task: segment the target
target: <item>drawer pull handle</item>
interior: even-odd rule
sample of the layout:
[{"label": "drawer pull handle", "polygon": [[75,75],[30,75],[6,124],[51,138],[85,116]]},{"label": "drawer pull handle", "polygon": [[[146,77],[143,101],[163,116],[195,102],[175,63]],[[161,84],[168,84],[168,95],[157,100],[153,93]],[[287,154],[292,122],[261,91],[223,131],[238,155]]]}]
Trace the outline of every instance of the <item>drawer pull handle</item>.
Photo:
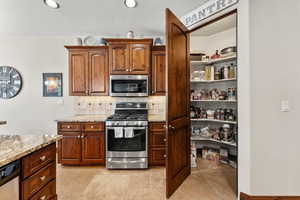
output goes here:
[{"label": "drawer pull handle", "polygon": [[41,197],[40,196],[40,200],[45,200],[46,199],[46,195],[45,195]]},{"label": "drawer pull handle", "polygon": [[46,160],[46,156],[44,156],[40,157],[41,162],[42,161],[45,161]]},{"label": "drawer pull handle", "polygon": [[39,180],[44,181],[46,178],[46,176],[43,176],[39,178],[41,179]]}]

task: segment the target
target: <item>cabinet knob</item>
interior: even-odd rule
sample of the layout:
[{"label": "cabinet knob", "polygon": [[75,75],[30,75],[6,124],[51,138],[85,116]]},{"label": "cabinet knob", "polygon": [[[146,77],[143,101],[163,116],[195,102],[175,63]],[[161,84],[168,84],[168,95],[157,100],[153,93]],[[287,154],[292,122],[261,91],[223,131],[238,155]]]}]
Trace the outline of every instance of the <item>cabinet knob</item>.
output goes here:
[{"label": "cabinet knob", "polygon": [[41,162],[42,161],[45,161],[46,160],[46,156],[44,156],[40,157]]},{"label": "cabinet knob", "polygon": [[125,70],[128,72],[129,72],[129,69]]},{"label": "cabinet knob", "polygon": [[163,141],[166,142],[167,140],[165,137]]},{"label": "cabinet knob", "polygon": [[70,127],[72,126],[67,126],[68,129],[72,128]]},{"label": "cabinet knob", "polygon": [[88,94],[88,90],[86,90],[85,93]]},{"label": "cabinet knob", "polygon": [[167,158],[166,154],[165,153],[164,158]]},{"label": "cabinet knob", "polygon": [[78,134],[77,138],[81,138],[80,134],[79,136]]},{"label": "cabinet knob", "polygon": [[92,129],[94,129],[94,126],[91,126]]},{"label": "cabinet knob", "polygon": [[81,137],[82,138],[84,138],[83,134]]},{"label": "cabinet knob", "polygon": [[169,129],[174,130],[175,130],[175,127],[174,127],[170,125],[169,124]]},{"label": "cabinet knob", "polygon": [[46,195],[45,195],[41,197],[40,196],[40,200],[45,200],[46,199]]},{"label": "cabinet knob", "polygon": [[46,178],[46,176],[43,176],[39,178],[41,179],[39,180],[44,181]]}]

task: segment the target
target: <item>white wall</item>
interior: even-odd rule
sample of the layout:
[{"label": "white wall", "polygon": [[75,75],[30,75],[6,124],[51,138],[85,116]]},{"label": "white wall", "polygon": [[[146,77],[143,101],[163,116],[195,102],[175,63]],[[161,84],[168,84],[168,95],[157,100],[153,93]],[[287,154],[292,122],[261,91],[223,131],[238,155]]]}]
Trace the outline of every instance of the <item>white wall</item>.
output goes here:
[{"label": "white wall", "polygon": [[[23,78],[23,88],[17,97],[9,100],[0,99],[0,120],[6,120],[8,124],[0,127],[0,133],[20,133],[25,134],[30,133],[34,134],[49,133],[56,133],[56,125],[54,119],[73,114],[73,97],[68,97],[68,55],[64,45],[69,42],[67,38],[54,37],[50,38],[40,37],[22,37],[18,38],[0,38],[0,65],[7,65],[15,67],[21,74]],[[42,97],[42,72],[63,72],[64,96],[63,98],[48,97]],[[64,99],[64,105],[57,104],[59,99]]]},{"label": "white wall", "polygon": [[[299,63],[300,41],[299,39],[300,31],[299,21],[300,17],[300,1],[296,0],[283,1],[279,0],[250,0],[250,38],[251,50],[250,54],[251,64],[251,169],[251,194],[263,194],[300,195],[300,161],[299,157],[300,153],[299,115],[300,111],[300,89],[299,85],[300,70]],[[280,104],[281,100],[289,100],[291,109],[291,112],[280,112]]]},{"label": "white wall", "polygon": [[232,28],[209,36],[198,36],[192,35],[190,39],[190,48],[193,53],[193,51],[200,52],[198,51],[203,52],[210,56],[214,54],[216,50],[221,50],[224,48],[231,46],[236,46],[236,28]]}]

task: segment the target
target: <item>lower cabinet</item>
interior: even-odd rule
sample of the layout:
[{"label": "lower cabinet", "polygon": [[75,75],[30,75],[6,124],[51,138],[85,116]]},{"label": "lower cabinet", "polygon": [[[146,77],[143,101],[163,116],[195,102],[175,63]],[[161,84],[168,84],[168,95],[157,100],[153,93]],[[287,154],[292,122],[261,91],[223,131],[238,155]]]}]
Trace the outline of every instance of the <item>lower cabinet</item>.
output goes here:
[{"label": "lower cabinet", "polygon": [[165,127],[164,129],[165,123],[163,122],[151,122],[149,125],[149,165],[152,166],[164,166],[165,164],[166,144],[166,132]]},{"label": "lower cabinet", "polygon": [[21,169],[20,184],[20,200],[53,200],[57,199],[56,188],[56,144],[54,143],[35,152],[21,159],[21,163],[22,167]]},{"label": "lower cabinet", "polygon": [[58,146],[58,162],[64,165],[101,165],[105,163],[105,145],[104,126],[104,122],[94,123],[82,123],[58,122],[58,134],[63,136],[63,139],[59,141]]}]

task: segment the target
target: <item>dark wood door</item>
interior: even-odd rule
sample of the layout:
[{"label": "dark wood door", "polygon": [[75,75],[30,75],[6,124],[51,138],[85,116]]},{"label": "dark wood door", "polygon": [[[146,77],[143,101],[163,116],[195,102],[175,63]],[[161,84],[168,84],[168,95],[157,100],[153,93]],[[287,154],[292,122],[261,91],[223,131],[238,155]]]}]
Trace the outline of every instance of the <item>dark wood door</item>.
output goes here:
[{"label": "dark wood door", "polygon": [[69,81],[70,86],[70,90],[69,92],[71,96],[83,96],[88,95],[88,52],[86,51],[70,51],[69,56],[69,69],[70,77]]},{"label": "dark wood door", "polygon": [[108,53],[106,49],[100,49],[102,50],[93,51],[89,52],[89,76],[90,74],[89,83],[89,95],[95,96],[100,95],[107,95],[108,93]]},{"label": "dark wood door", "polygon": [[189,65],[189,36],[186,28],[174,14],[168,9],[166,11],[166,31],[167,51],[166,55],[167,63],[167,145],[166,187],[167,197],[170,197],[189,175],[191,170],[190,161],[190,127],[189,110],[190,82],[189,74],[190,76]]},{"label": "dark wood door", "polygon": [[130,52],[129,48],[127,44],[113,44],[109,46],[110,56],[110,73],[113,74],[128,74],[130,69],[129,68],[129,52]]},{"label": "dark wood door", "polygon": [[61,139],[58,143],[59,152],[58,157],[58,162],[64,164],[79,164],[81,161],[81,133],[79,132],[61,132],[58,134],[63,135],[62,141]]},{"label": "dark wood door", "polygon": [[166,78],[166,66],[165,51],[153,51],[152,56],[152,95],[165,95],[166,89],[166,82],[165,84]]},{"label": "dark wood door", "polygon": [[82,147],[82,162],[85,164],[103,164],[104,162],[104,152],[104,132],[85,132],[84,134],[83,132]]},{"label": "dark wood door", "polygon": [[130,47],[130,72],[133,74],[149,74],[150,62],[150,45],[146,44],[131,44]]}]

